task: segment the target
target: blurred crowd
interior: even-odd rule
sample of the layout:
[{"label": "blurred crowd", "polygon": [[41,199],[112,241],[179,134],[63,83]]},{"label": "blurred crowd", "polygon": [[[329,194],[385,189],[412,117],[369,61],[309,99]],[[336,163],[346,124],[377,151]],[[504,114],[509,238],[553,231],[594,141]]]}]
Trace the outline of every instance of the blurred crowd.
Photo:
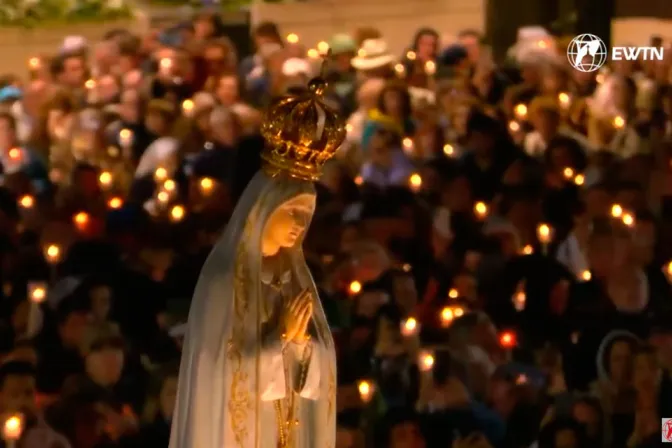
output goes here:
[{"label": "blurred crowd", "polygon": [[654,447],[672,433],[660,418],[672,417],[672,262],[672,116],[671,61],[617,61],[591,73],[572,69],[565,54],[568,40],[538,27],[522,28],[505,61],[495,62],[479,31],[463,30],[454,42],[443,42],[435,29],[408,30],[409,48],[403,55],[391,54],[380,31],[366,27],[330,37],[308,49],[299,36],[272,23],[260,23],[250,32],[256,53],[243,58],[215,15],[201,12],[190,21],[136,35],[124,30],[112,30],[98,43],[71,35],[52,54],[29,57],[30,78],[0,76],[0,296],[0,409],[3,448],[166,448],[175,398],[179,357],[189,303],[200,269],[243,189],[260,166],[259,154],[264,143],[258,132],[265,105],[280,94],[305,90],[307,80],[321,72],[330,83],[326,99],[347,121],[348,138],[318,184],[318,205],[304,248],[338,347],[338,448],[539,448]]}]

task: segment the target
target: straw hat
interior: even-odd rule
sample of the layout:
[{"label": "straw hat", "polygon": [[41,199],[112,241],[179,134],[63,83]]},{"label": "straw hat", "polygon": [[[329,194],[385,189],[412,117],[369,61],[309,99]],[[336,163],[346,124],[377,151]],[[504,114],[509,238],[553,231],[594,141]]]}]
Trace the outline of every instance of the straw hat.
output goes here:
[{"label": "straw hat", "polygon": [[386,42],[382,39],[368,39],[363,42],[361,47],[357,52],[357,56],[353,58],[351,62],[353,67],[358,70],[369,70],[382,67],[392,63],[395,59],[389,52]]}]

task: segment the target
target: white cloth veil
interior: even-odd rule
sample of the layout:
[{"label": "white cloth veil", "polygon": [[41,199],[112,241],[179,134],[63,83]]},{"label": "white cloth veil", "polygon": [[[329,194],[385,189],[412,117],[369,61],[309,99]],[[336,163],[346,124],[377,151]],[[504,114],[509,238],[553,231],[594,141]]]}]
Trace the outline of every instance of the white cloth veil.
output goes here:
[{"label": "white cloth veil", "polygon": [[[275,418],[267,419],[261,409],[261,390],[270,373],[264,370],[260,331],[262,295],[261,280],[261,239],[265,224],[274,210],[289,199],[303,193],[315,193],[312,183],[281,176],[271,177],[260,170],[247,186],[224,233],[214,247],[203,267],[192,301],[183,348],[176,405],[171,428],[170,448],[257,448],[269,445],[263,442],[278,427]],[[309,288],[315,298],[313,319],[319,343],[328,349],[319,352],[320,381],[318,401],[302,400],[299,418],[302,423],[297,429],[298,447],[333,447],[335,443],[335,351],[325,315],[318,298],[317,291],[303,256],[300,241],[288,252],[294,279],[301,288]]]}]

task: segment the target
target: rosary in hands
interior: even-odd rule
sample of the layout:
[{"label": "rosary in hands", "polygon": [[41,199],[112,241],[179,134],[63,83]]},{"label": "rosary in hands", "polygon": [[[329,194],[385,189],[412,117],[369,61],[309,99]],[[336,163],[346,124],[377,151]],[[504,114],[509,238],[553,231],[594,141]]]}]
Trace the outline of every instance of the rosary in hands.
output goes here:
[{"label": "rosary in hands", "polygon": [[308,325],[312,317],[313,310],[312,295],[308,289],[306,289],[284,304],[283,317],[285,331],[284,336],[285,340],[303,344],[309,337],[307,334]]}]

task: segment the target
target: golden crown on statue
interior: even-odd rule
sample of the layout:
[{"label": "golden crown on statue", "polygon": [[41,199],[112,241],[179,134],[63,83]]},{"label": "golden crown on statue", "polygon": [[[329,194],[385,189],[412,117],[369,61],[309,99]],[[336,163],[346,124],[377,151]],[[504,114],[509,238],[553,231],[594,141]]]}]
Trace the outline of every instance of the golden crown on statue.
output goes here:
[{"label": "golden crown on statue", "polygon": [[334,110],[324,102],[323,97],[327,84],[323,78],[326,58],[322,65],[322,73],[308,83],[308,89],[305,93],[284,96],[274,101],[266,111],[260,131],[267,144],[261,156],[264,162],[264,170],[272,176],[284,172],[293,177],[304,180],[315,180],[320,177],[324,163],[332,158],[345,139],[346,135],[345,124]]}]

